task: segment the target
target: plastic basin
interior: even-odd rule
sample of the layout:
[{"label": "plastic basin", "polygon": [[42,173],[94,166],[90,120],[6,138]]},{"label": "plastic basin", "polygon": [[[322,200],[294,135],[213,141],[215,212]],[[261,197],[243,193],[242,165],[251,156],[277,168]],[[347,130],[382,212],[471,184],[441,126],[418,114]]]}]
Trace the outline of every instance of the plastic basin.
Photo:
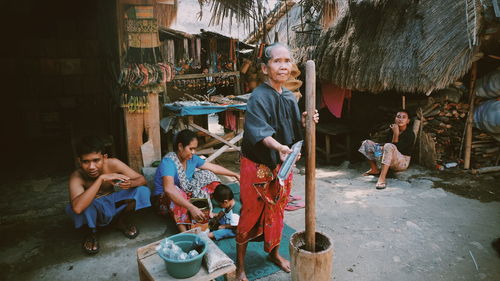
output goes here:
[{"label": "plastic basin", "polygon": [[[169,258],[164,256],[161,252],[158,252],[159,256],[163,259],[167,267],[167,271],[172,277],[177,278],[188,278],[193,276],[197,274],[201,267],[203,257],[207,250],[207,245],[205,244],[201,253],[193,258],[189,258],[185,260],[173,260]],[[196,234],[188,233],[180,233],[167,238],[174,242],[178,246],[186,253],[194,249],[193,243],[198,236]]]}]

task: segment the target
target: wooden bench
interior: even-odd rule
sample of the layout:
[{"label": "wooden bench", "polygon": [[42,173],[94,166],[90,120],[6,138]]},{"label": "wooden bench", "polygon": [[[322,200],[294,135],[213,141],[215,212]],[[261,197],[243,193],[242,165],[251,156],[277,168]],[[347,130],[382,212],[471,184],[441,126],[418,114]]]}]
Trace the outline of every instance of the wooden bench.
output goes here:
[{"label": "wooden bench", "polygon": [[[325,149],[317,146],[316,150],[325,156],[327,163],[329,163],[332,158],[343,156],[346,156],[349,161],[350,159],[350,137],[351,129],[347,125],[330,123],[319,123],[316,127],[316,131],[324,135],[325,139]],[[344,138],[343,142],[335,142],[332,147],[332,137],[339,137],[336,139]],[[340,151],[332,151],[333,146]]]},{"label": "wooden bench", "polygon": [[[165,263],[161,257],[157,253],[155,248],[159,245],[162,239],[137,249],[137,257],[139,276],[140,281],[168,281],[172,280],[195,281],[207,281],[216,279],[217,277],[224,276],[226,281],[231,281],[236,280],[236,274],[235,276],[236,266],[233,264],[217,270],[209,274],[205,266],[203,265],[198,273],[190,278],[182,279],[176,279],[168,274]],[[187,232],[195,233],[200,232],[199,228],[195,228]]]}]

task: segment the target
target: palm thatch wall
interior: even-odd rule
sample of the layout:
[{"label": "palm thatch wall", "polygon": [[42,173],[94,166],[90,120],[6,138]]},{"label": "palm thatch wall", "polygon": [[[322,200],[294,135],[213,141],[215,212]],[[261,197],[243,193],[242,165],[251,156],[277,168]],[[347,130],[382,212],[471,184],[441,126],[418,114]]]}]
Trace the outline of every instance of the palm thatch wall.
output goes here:
[{"label": "palm thatch wall", "polygon": [[473,56],[476,51],[477,39],[481,21],[480,1],[470,0],[459,1],[455,0],[362,0],[355,1],[338,0],[338,6],[347,7],[340,12],[332,26],[323,33],[316,48],[315,59],[319,67],[318,73],[320,78],[346,88],[377,93],[388,90],[407,92],[429,92],[435,89],[443,88],[463,76],[471,66]]}]

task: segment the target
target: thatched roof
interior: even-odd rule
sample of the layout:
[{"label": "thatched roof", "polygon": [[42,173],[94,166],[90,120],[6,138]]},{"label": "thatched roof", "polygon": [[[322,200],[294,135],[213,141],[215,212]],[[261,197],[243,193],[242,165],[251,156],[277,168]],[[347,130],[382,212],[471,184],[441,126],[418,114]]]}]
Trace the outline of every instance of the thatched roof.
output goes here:
[{"label": "thatched roof", "polygon": [[318,65],[318,75],[322,79],[348,89],[376,92],[391,90],[406,92],[429,92],[435,89],[443,88],[460,78],[467,72],[471,65],[481,21],[481,6],[473,0],[458,1],[454,0],[360,0],[356,1],[338,0],[337,6],[345,6],[331,27],[323,33],[316,48],[315,59]]}]

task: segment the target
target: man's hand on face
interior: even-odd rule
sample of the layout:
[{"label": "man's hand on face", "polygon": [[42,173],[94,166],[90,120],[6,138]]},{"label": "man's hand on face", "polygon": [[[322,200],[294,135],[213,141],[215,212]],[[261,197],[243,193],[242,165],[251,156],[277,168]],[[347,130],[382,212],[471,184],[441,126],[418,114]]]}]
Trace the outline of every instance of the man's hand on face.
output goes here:
[{"label": "man's hand on face", "polygon": [[394,134],[399,135],[399,128],[397,124],[391,124],[390,127],[392,130]]}]

